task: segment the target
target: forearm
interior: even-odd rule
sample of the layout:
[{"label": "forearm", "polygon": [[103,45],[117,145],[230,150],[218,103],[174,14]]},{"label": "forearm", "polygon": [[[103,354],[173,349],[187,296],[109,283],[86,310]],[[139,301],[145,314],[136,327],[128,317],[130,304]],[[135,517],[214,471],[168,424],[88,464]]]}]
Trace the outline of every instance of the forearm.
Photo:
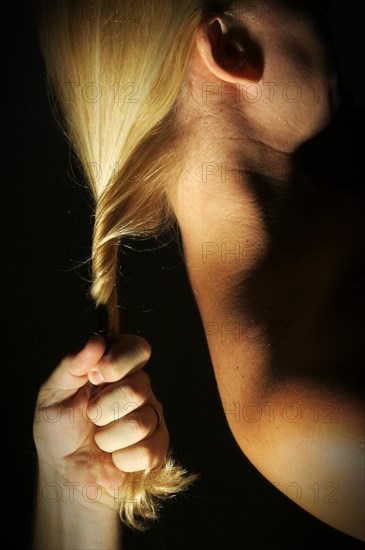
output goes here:
[{"label": "forearm", "polygon": [[94,495],[86,496],[88,502],[82,503],[74,491],[75,486],[59,478],[48,468],[41,468],[39,474],[36,513],[34,523],[33,550],[122,550],[121,535],[121,523],[117,511],[105,509],[94,499]]}]

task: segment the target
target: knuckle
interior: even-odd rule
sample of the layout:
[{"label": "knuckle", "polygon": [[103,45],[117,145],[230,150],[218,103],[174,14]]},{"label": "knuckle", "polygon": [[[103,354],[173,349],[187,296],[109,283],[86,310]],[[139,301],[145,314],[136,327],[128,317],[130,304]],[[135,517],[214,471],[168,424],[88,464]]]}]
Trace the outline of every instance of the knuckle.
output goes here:
[{"label": "knuckle", "polygon": [[147,341],[143,338],[139,336],[137,340],[136,338],[133,343],[133,353],[137,359],[141,362],[149,361],[148,360],[151,355],[151,348]]},{"label": "knuckle", "polygon": [[132,413],[130,416],[122,420],[127,425],[129,430],[133,436],[139,440],[146,436],[148,434],[149,428],[142,418],[137,418],[135,414]]},{"label": "knuckle", "polygon": [[140,403],[138,403],[135,401],[126,401],[123,406],[124,415],[132,412],[136,410],[140,405]]},{"label": "knuckle", "polygon": [[128,383],[136,393],[140,396],[144,396],[146,397],[150,395],[151,391],[150,376],[141,369],[131,375],[128,379]]},{"label": "knuckle", "polygon": [[116,358],[113,357],[109,359],[108,364],[109,367],[112,372],[114,377],[117,380],[119,378],[120,374],[120,370],[118,362]]},{"label": "knuckle", "polygon": [[139,444],[138,445],[138,450],[139,462],[145,466],[143,467],[148,467],[149,463],[153,456],[153,454],[150,448],[146,444],[142,443],[141,443]]},{"label": "knuckle", "polygon": [[119,385],[119,389],[122,395],[123,402],[124,401],[130,403],[139,404],[142,400],[142,396],[141,392],[137,386],[129,382],[127,383],[122,383]]},{"label": "knuckle", "polygon": [[142,464],[143,463],[145,469],[149,468],[153,468],[159,465],[163,460],[163,456],[158,452],[152,450],[149,446],[142,444],[140,445],[139,446],[140,450],[139,448],[141,459],[140,458]]},{"label": "knuckle", "polygon": [[131,394],[130,396],[129,388],[130,386],[123,382],[121,382],[116,386],[118,391],[119,397],[120,397],[122,401],[131,401],[133,396]]}]

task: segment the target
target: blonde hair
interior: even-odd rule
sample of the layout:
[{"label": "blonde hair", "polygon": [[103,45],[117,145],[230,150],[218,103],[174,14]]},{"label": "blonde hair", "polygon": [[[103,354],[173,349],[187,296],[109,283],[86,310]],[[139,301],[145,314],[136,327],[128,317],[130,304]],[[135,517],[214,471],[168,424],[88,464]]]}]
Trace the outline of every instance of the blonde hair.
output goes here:
[{"label": "blonde hair", "polygon": [[[39,0],[37,7],[37,24],[55,113],[80,160],[95,200],[95,217],[92,253],[92,295],[98,305],[105,305],[108,313],[109,336],[113,340],[120,333],[116,281],[119,240],[126,236],[143,236],[156,233],[167,227],[173,217],[167,200],[166,189],[176,177],[178,168],[179,136],[175,122],[178,100],[193,48],[195,33],[207,7],[200,0],[95,0],[91,3],[81,0]],[[121,519],[132,528],[145,529],[145,520],[157,518],[158,501],[184,489],[195,479],[168,456],[162,466],[148,471],[128,474],[128,482],[123,485],[119,503]]]}]

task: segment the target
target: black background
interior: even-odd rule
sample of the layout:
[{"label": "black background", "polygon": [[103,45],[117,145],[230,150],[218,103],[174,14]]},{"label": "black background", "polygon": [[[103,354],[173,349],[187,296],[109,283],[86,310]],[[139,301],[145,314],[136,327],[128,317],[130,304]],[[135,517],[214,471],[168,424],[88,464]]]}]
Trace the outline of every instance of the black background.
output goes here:
[{"label": "black background", "polygon": [[[55,124],[46,95],[43,68],[29,2],[17,2],[11,10],[3,8],[3,90],[9,94],[3,101],[3,136],[5,140],[2,180],[2,268],[3,342],[2,424],[3,488],[3,500],[10,517],[3,530],[3,538],[9,539],[4,548],[27,548],[29,544],[33,510],[36,458],[32,438],[33,410],[39,386],[64,355],[84,342],[97,325],[93,305],[88,296],[88,268],[71,269],[89,256],[91,237],[91,200],[70,157],[67,143]],[[152,344],[153,356],[147,368],[156,394],[164,405],[172,447],[183,464],[200,475],[200,480],[189,491],[166,506],[160,520],[148,533],[140,535],[125,529],[125,549],[166,549],[221,550],[243,548],[253,550],[332,547],[360,549],[360,543],[315,519],[292,502],[262,477],[240,451],[228,429],[219,399],[201,322],[194,302],[178,247],[172,244],[154,251],[131,251],[123,248],[120,259],[126,276],[120,284],[123,326],[126,331],[142,334]],[[334,1],[329,14],[343,82],[352,95],[355,107],[363,109],[363,97],[358,75],[364,70],[360,48],[362,40],[362,23],[360,15],[348,1]],[[10,518],[15,519],[15,529],[10,525]]]}]

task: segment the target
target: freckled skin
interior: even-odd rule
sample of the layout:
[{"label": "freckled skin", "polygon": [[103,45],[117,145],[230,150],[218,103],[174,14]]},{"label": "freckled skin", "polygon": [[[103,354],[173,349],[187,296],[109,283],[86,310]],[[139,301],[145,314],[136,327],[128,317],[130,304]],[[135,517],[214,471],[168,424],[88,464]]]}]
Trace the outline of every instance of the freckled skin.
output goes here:
[{"label": "freckled skin", "polygon": [[[336,170],[326,168],[333,163],[333,135],[336,131],[338,93],[328,46],[320,34],[317,20],[283,2],[277,4],[271,18],[253,18],[244,13],[234,23],[234,40],[251,38],[262,53],[261,78],[252,79],[252,70],[219,63],[223,56],[213,48],[221,48],[232,39],[229,19],[211,33],[207,27],[198,34],[189,74],[189,106],[186,110],[188,124],[194,128],[194,137],[188,141],[186,163],[171,200],[180,226],[186,262],[194,294],[203,320],[218,387],[224,408],[231,411],[238,406],[240,420],[227,413],[229,426],[243,452],[272,483],[289,496],[288,483],[296,482],[302,494],[295,502],[326,523],[355,537],[364,539],[363,440],[365,415],[359,366],[364,363],[360,332],[361,323],[355,303],[352,309],[344,299],[360,272],[363,195],[353,196],[335,182]],[[219,92],[223,85],[234,91],[237,85],[242,91],[253,83],[262,88],[260,101],[241,100],[234,103]],[[289,81],[300,86],[301,98],[292,102],[281,92]],[[266,410],[254,422],[249,420],[247,403],[254,403],[251,414]],[[271,102],[267,82],[278,82]],[[213,92],[201,97],[206,82],[211,83]],[[239,61],[239,52],[230,46],[227,50]],[[246,253],[249,244],[257,252],[252,255]],[[313,498],[316,490],[321,491],[321,498]]]}]

